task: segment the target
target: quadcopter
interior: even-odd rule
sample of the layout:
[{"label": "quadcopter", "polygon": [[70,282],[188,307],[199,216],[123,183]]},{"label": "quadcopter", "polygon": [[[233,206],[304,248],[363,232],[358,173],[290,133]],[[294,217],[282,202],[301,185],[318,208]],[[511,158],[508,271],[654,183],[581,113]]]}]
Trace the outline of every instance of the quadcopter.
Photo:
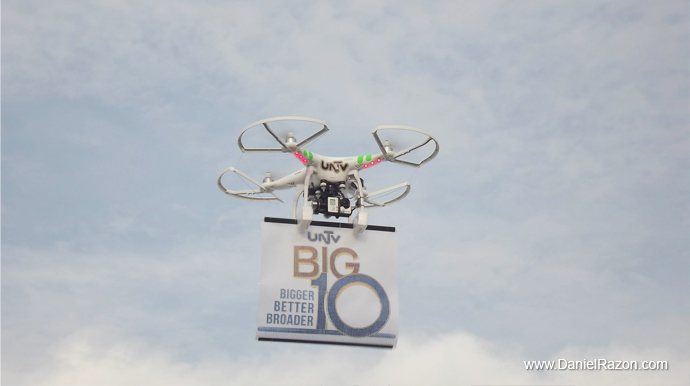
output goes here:
[{"label": "quadcopter", "polygon": [[[322,214],[325,218],[336,217],[346,217],[354,226],[356,233],[366,229],[368,221],[368,214],[365,210],[369,208],[383,207],[403,199],[410,192],[410,183],[406,182],[372,192],[367,191],[359,173],[385,161],[416,167],[419,167],[433,159],[439,151],[438,141],[426,132],[412,127],[394,125],[378,126],[372,133],[381,152],[373,154],[345,157],[332,157],[320,155],[307,150],[304,146],[320,137],[329,130],[325,122],[316,119],[303,117],[278,117],[261,120],[248,126],[238,136],[238,146],[242,152],[291,153],[304,166],[294,173],[275,180],[268,172],[260,183],[233,167],[229,167],[222,172],[218,178],[218,187],[226,194],[243,199],[259,201],[282,201],[273,191],[294,188],[293,219],[297,220],[301,231],[306,229],[315,215]],[[279,136],[269,125],[282,121],[300,121],[323,126],[319,130],[299,142],[291,131],[284,137]],[[393,130],[419,133],[425,137],[422,141],[398,151],[394,150],[389,141],[381,141],[379,133]],[[272,147],[246,147],[243,143],[243,136],[250,131],[263,130],[278,143]],[[221,183],[222,176],[229,172],[235,173],[245,181],[250,189],[240,190],[230,190]],[[432,154],[418,162],[400,159],[404,156],[426,145],[432,141],[434,149]],[[300,197],[304,197],[301,213],[297,210]],[[382,201],[378,198],[389,196],[400,191],[395,197]]]}]

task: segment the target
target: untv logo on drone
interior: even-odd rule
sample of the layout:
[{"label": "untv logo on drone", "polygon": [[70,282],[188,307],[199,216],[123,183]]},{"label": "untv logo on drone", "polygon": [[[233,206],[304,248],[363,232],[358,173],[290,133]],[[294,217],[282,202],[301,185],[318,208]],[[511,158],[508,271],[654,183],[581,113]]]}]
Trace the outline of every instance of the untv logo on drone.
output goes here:
[{"label": "untv logo on drone", "polygon": [[321,164],[321,168],[326,171],[330,170],[336,172],[334,173],[339,173],[342,171],[346,171],[349,164],[347,163],[343,163],[343,161],[335,161],[326,163],[322,159]]}]

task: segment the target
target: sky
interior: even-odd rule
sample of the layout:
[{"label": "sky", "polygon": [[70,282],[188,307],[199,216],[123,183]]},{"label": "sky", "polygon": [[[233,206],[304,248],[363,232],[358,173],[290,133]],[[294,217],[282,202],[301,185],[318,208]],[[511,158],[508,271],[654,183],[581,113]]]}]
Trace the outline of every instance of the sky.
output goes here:
[{"label": "sky", "polygon": [[[347,1],[72,1],[50,2],[4,0],[2,10],[2,383],[23,385],[200,384],[687,384],[690,380],[690,103],[690,7],[687,1]],[[414,126],[432,133],[440,143],[439,156],[419,170],[393,166],[382,170],[387,177],[412,180],[412,191],[402,202],[370,213],[370,223],[397,227],[400,338],[394,351],[255,341],[261,247],[260,226],[262,217],[290,217],[291,206],[240,201],[219,192],[215,179],[228,165],[247,170],[284,167],[267,156],[253,158],[238,151],[237,138],[243,127],[262,118],[291,115],[325,120],[331,130],[309,148],[325,155],[364,155],[378,150],[370,131],[380,124]],[[526,371],[524,360],[668,360],[668,371]]]}]

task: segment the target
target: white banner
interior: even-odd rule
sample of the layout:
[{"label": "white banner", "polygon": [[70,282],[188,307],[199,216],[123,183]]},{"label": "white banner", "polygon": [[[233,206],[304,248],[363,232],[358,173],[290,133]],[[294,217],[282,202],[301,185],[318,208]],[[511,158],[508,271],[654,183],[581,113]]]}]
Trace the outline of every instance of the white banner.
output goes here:
[{"label": "white banner", "polygon": [[396,346],[398,333],[397,248],[395,228],[371,226],[355,237],[350,224],[313,221],[305,232],[300,233],[295,220],[271,218],[265,218],[262,224],[262,259],[259,298],[257,340],[267,340],[356,345],[391,348]]}]

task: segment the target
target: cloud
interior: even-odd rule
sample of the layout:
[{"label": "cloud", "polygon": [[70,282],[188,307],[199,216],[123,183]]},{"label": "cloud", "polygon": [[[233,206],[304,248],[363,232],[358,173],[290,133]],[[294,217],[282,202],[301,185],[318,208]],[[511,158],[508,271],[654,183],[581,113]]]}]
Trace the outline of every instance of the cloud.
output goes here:
[{"label": "cloud", "polygon": [[[530,255],[516,256],[513,241],[485,239],[476,243],[461,241],[457,254],[441,255],[448,245],[433,254],[417,254],[418,247],[400,238],[401,341],[394,352],[309,348],[258,343],[253,340],[258,259],[259,236],[242,233],[222,241],[215,236],[177,243],[165,251],[141,251],[137,253],[80,252],[70,243],[43,250],[3,246],[3,308],[13,312],[3,315],[3,350],[13,355],[2,358],[6,379],[28,384],[83,383],[264,383],[271,384],[311,382],[313,376],[317,383],[485,383],[538,382],[569,383],[572,379],[607,380],[604,385],[647,378],[652,383],[678,378],[678,365],[688,354],[682,338],[686,320],[654,294],[665,294],[666,288],[642,276],[637,284],[623,282],[570,258],[530,265]],[[624,360],[670,360],[673,372],[636,377],[625,375],[567,373],[551,375],[525,373],[522,360],[588,359],[596,356]],[[241,212],[219,217],[219,233],[234,227],[251,227],[248,214]],[[290,369],[323,361],[326,367],[307,365],[305,372],[292,374]],[[639,304],[650,293],[657,298],[658,306]],[[419,369],[409,373],[392,370],[401,367]],[[358,378],[343,369],[360,368]],[[236,218],[241,224],[225,224]]]},{"label": "cloud", "polygon": [[[317,380],[341,382],[426,383],[484,382],[581,383],[626,381],[638,373],[531,374],[521,370],[522,359],[594,357],[685,358],[688,353],[688,212],[688,143],[688,5],[684,2],[495,2],[469,3],[438,1],[419,5],[394,2],[300,3],[283,7],[252,2],[96,2],[84,4],[8,1],[3,8],[3,371],[30,383],[98,380],[100,369],[123,382],[232,381],[299,382],[310,380],[292,369],[327,358],[326,367],[308,367]],[[255,345],[250,335],[259,250],[258,219],[265,215],[289,216],[291,208],[233,201],[216,190],[215,180],[224,167],[249,165],[236,148],[237,132],[252,121],[278,115],[306,115],[325,120],[333,130],[309,150],[331,155],[366,154],[377,148],[369,132],[379,124],[405,124],[428,130],[440,140],[441,153],[422,170],[376,167],[394,183],[412,178],[412,193],[400,204],[370,213],[372,223],[398,226],[402,328],[406,328],[399,349],[388,353]],[[652,374],[649,383],[679,382],[674,365],[670,372]],[[280,163],[267,158],[253,165],[257,176]],[[339,364],[364,369],[359,379],[341,369]],[[470,356],[471,366],[459,366],[449,358]],[[384,179],[365,175],[369,187]],[[128,365],[134,378],[122,378]],[[52,364],[37,370],[36,362]]]},{"label": "cloud", "polygon": [[109,385],[122,384],[178,385],[187,384],[410,384],[574,384],[607,385],[674,384],[686,381],[689,368],[686,359],[671,351],[661,349],[639,350],[623,347],[614,347],[593,349],[567,348],[550,360],[596,360],[600,358],[611,360],[666,360],[669,364],[669,371],[526,371],[524,361],[545,359],[526,358],[515,349],[486,341],[460,331],[433,336],[415,335],[402,337],[396,349],[392,351],[380,351],[359,348],[307,347],[298,344],[254,343],[258,345],[270,345],[271,353],[263,356],[247,356],[238,360],[220,351],[200,362],[183,361],[170,353],[131,339],[124,339],[107,331],[85,328],[67,336],[49,350],[51,359],[37,374],[6,374],[5,381],[35,384]]}]

